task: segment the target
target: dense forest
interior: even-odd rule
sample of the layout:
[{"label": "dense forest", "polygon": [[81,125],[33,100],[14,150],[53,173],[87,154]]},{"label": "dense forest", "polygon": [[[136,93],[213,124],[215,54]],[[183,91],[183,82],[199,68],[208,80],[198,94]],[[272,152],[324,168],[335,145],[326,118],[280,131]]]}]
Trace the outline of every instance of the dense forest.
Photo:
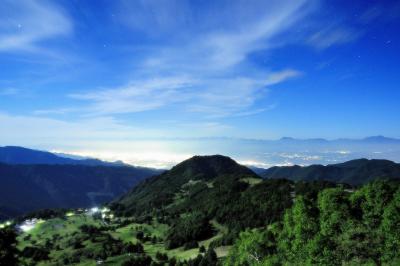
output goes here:
[{"label": "dense forest", "polygon": [[400,265],[400,187],[398,182],[376,181],[368,184],[355,191],[338,188],[328,188],[321,191],[316,195],[298,195],[292,207],[286,210],[282,219],[263,228],[249,229],[241,233],[239,238],[235,243],[223,265],[367,265]]}]

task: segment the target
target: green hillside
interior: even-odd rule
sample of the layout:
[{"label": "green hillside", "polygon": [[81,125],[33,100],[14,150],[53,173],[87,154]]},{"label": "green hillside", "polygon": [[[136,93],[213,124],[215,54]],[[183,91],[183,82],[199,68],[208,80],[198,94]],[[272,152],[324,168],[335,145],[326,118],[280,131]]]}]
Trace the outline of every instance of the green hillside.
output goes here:
[{"label": "green hillside", "polygon": [[240,165],[231,159],[227,157],[219,155],[213,156],[196,156],[177,165],[170,170],[162,174],[145,180],[137,185],[129,192],[115,202],[125,214],[142,214],[151,210],[163,208],[174,202],[176,198],[180,196],[185,189],[190,189],[202,187],[206,186],[209,187],[215,182],[221,181],[225,182],[250,177],[259,178],[256,174],[246,167]]}]

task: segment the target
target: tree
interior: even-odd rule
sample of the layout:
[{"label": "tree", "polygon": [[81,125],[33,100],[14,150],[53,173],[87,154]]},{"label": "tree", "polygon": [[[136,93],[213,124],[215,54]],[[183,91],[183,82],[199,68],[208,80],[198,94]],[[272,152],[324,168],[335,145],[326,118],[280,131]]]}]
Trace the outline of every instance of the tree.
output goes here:
[{"label": "tree", "polygon": [[379,227],[382,219],[382,215],[386,206],[391,202],[396,189],[396,185],[388,181],[383,181],[379,180],[379,181],[372,182],[365,185],[353,194],[350,199],[353,207],[359,210],[358,214],[363,216],[358,218],[362,219],[364,224],[371,230],[373,230],[378,227]]},{"label": "tree", "polygon": [[3,228],[5,229],[0,229],[0,265],[3,266],[11,266],[18,265],[17,253],[18,253],[16,246],[17,242],[16,238],[17,236],[16,232],[13,229],[9,228]]},{"label": "tree", "polygon": [[[263,259],[265,255],[265,251],[264,246],[265,240],[264,233],[258,230],[248,230],[241,232],[239,237],[232,249],[229,252],[224,264],[226,266],[256,265],[260,263]],[[208,253],[207,251],[206,257]]]},{"label": "tree", "polygon": [[318,231],[318,224],[314,213],[316,212],[312,203],[302,196],[298,196],[292,208],[286,211],[283,222],[283,229],[279,237],[279,246],[280,250],[284,255],[285,259],[294,262],[306,261],[309,254],[309,250],[307,246],[311,239],[313,239]]},{"label": "tree", "polygon": [[209,248],[200,263],[199,266],[216,266],[218,261],[217,255],[213,248]]},{"label": "tree", "polygon": [[139,255],[141,256],[137,256],[133,257],[122,263],[122,266],[148,266],[152,263],[152,259],[149,256],[145,255]]},{"label": "tree", "polygon": [[142,231],[138,231],[136,234],[136,238],[141,241],[144,239],[144,233]]},{"label": "tree", "polygon": [[166,245],[168,249],[176,248],[185,244],[189,243],[187,247],[190,248],[194,248],[198,247],[197,241],[200,240],[206,239],[212,236],[213,232],[213,229],[207,217],[203,214],[199,212],[194,212],[189,215],[185,217],[179,219],[175,221],[173,225],[169,230],[167,236],[167,241]]},{"label": "tree", "polygon": [[206,251],[205,247],[203,245],[199,247],[199,252],[201,253],[205,253]]},{"label": "tree", "polygon": [[382,258],[383,261],[389,263],[395,261],[400,261],[400,253],[399,249],[400,245],[400,187],[395,194],[391,203],[384,210],[382,223],[380,229],[383,234],[384,238],[384,242]]},{"label": "tree", "polygon": [[[265,229],[248,231],[243,232],[230,251],[225,261],[225,266],[246,265],[246,266],[259,265],[400,265],[400,200],[400,181],[377,181],[366,185],[354,192],[345,191],[342,187],[325,189],[319,192],[317,198],[314,193],[307,196],[301,195],[297,197],[293,206],[287,210],[282,220],[269,226]],[[308,186],[301,184],[304,189]]]},{"label": "tree", "polygon": [[42,247],[37,247],[27,246],[29,247],[25,247],[22,252],[22,256],[29,258],[30,258],[34,261],[37,261],[48,260],[50,251]]}]

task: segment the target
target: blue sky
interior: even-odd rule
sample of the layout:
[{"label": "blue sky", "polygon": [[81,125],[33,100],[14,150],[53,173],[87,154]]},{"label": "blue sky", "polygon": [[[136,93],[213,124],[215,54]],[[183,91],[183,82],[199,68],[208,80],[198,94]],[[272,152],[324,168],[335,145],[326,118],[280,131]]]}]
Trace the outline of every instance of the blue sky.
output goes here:
[{"label": "blue sky", "polygon": [[[290,0],[268,1],[187,1],[183,0],[109,1],[6,1],[0,4],[0,144],[9,144],[101,155],[101,151],[111,151],[117,157],[123,153],[122,148],[135,148],[132,143],[142,139],[221,137],[276,139],[285,136],[304,138],[322,137],[330,139],[344,137],[358,138],[371,135],[399,137],[400,91],[400,5],[398,1],[295,1]],[[165,148],[169,155],[173,153],[173,148]],[[155,144],[155,150],[164,150]]]}]

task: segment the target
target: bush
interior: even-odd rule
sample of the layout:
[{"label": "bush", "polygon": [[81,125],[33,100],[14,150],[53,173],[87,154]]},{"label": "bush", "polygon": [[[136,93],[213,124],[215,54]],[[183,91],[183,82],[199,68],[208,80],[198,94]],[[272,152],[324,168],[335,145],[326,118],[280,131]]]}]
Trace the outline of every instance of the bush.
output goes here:
[{"label": "bush", "polygon": [[28,246],[23,249],[22,254],[23,257],[30,258],[35,261],[49,260],[49,251],[45,249],[40,247],[36,247]]},{"label": "bush", "polygon": [[185,242],[184,249],[184,250],[195,249],[193,248],[198,248],[198,242],[196,241],[191,241],[186,243]]},{"label": "bush", "polygon": [[136,234],[136,238],[139,240],[143,240],[144,238],[144,233],[142,231],[138,231]]},{"label": "bush", "polygon": [[141,255],[143,256],[138,256],[131,258],[126,261],[122,263],[122,266],[149,266],[152,262],[152,258],[146,255]]},{"label": "bush", "polygon": [[125,243],[124,249],[124,253],[144,253],[144,249],[142,244],[138,243],[135,244],[131,243],[127,243],[126,245]]},{"label": "bush", "polygon": [[178,247],[192,241],[197,241],[207,239],[213,235],[213,231],[212,227],[209,222],[209,221],[205,215],[199,212],[195,212],[190,215],[184,218],[179,219],[175,221],[173,225],[170,229],[167,236],[167,248],[170,249]]},{"label": "bush", "polygon": [[4,265],[11,266],[18,265],[18,261],[17,256],[18,252],[16,248],[17,241],[16,238],[17,234],[14,230],[9,228],[4,228],[6,229],[0,229],[0,265]]},{"label": "bush", "polygon": [[202,245],[201,247],[200,245],[199,252],[201,253],[205,253],[206,251],[205,247]]},{"label": "bush", "polygon": [[161,262],[165,262],[168,261],[168,257],[167,254],[159,252],[157,252],[156,255],[156,259]]}]

